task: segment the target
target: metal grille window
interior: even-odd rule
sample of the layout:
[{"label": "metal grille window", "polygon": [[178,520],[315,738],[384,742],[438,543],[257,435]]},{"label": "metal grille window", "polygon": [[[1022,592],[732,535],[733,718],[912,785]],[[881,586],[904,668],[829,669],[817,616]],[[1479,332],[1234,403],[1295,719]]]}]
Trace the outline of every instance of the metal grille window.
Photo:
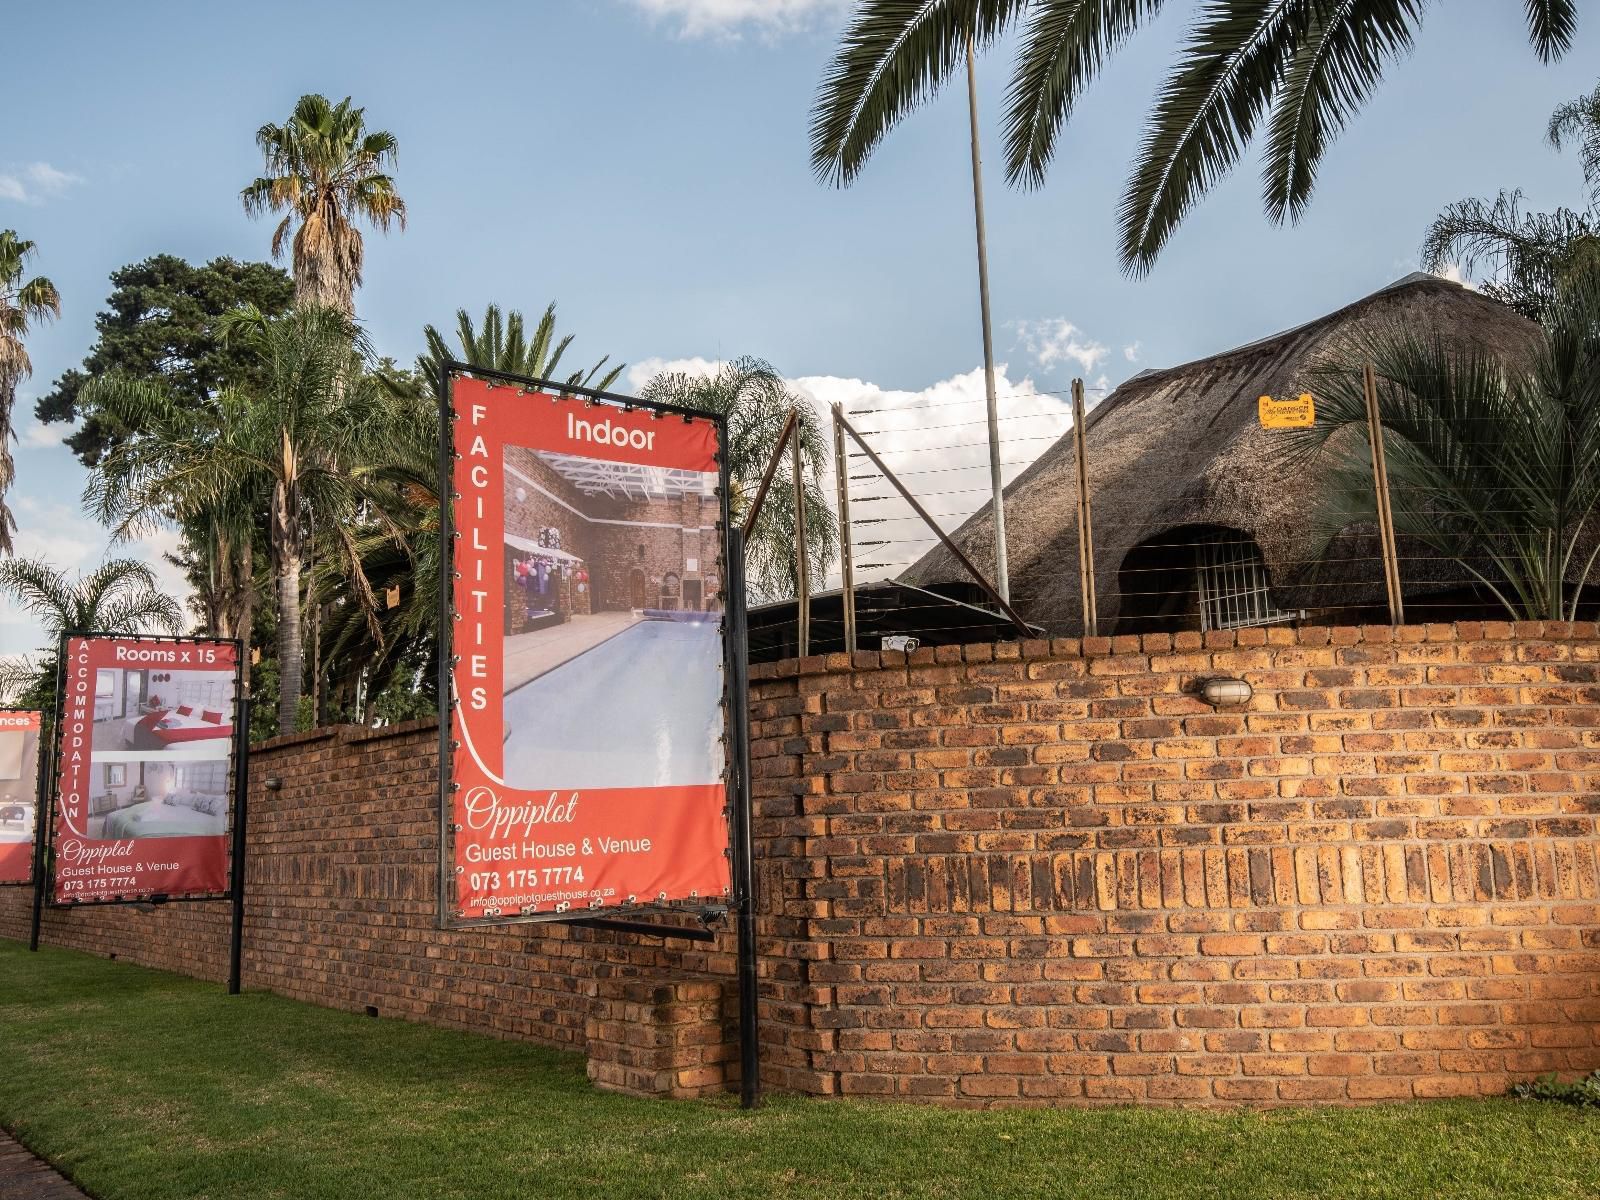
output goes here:
[{"label": "metal grille window", "polygon": [[1234,629],[1293,620],[1298,614],[1279,611],[1273,603],[1268,572],[1259,550],[1252,540],[1238,539],[1203,544],[1198,549],[1197,587],[1202,631]]}]

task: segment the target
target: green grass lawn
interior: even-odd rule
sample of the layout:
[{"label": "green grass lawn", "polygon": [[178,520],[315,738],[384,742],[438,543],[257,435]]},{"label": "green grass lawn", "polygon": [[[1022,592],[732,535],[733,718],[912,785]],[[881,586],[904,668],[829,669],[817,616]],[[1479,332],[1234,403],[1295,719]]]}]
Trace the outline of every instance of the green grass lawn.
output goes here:
[{"label": "green grass lawn", "polygon": [[1256,1113],[1131,1108],[977,1113],[913,1106],[774,1098],[751,1115],[730,1104],[642,1101],[597,1093],[585,1081],[581,1058],[514,1043],[319,1009],[259,993],[229,999],[219,986],[81,955],[0,941],[0,1123],[101,1200],[192,1198],[555,1200],[565,1197],[783,1197],[1116,1198],[1593,1197],[1600,1193],[1600,1117],[1562,1106],[1506,1100]]}]

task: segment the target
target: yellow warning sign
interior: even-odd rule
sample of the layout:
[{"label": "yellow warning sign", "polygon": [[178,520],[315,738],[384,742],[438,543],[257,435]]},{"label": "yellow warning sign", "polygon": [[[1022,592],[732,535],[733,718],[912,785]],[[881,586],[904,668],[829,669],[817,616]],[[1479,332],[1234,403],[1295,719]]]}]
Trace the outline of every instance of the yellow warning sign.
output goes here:
[{"label": "yellow warning sign", "polygon": [[1313,398],[1309,392],[1293,397],[1275,397],[1262,395],[1259,399],[1259,420],[1262,427],[1267,429],[1308,428],[1315,424],[1315,410]]}]

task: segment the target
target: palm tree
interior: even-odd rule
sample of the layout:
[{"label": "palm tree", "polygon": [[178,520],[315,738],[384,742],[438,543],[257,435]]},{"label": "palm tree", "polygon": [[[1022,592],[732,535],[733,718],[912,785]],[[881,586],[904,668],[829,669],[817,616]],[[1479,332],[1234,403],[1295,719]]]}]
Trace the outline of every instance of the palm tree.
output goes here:
[{"label": "palm tree", "polygon": [[35,251],[34,242],[20,239],[14,230],[0,230],[0,555],[13,553],[11,534],[17,525],[5,500],[14,479],[14,464],[9,447],[12,439],[12,416],[17,388],[31,373],[31,364],[24,342],[33,322],[60,316],[60,297],[53,283],[42,275],[24,281],[23,277],[27,261]]},{"label": "palm tree", "polygon": [[[459,352],[452,352],[444,336],[431,324],[423,328],[428,351],[417,359],[416,372],[426,379],[438,399],[443,365],[450,360],[536,379],[554,379],[560,363],[575,336],[569,334],[555,341],[556,302],[551,301],[529,339],[522,313],[513,309],[504,317],[500,306],[491,302],[486,308],[480,331],[465,308],[457,311]],[[625,369],[625,363],[605,370],[609,356],[604,356],[586,371],[571,371],[563,383],[603,390],[610,387]]]},{"label": "palm tree", "polygon": [[0,698],[26,690],[31,699],[54,699],[55,644],[63,633],[82,632],[178,634],[182,629],[181,609],[175,600],[161,591],[152,569],[144,563],[125,559],[109,560],[76,580],[41,559],[9,559],[0,561],[0,593],[39,621],[52,646],[37,660],[27,656],[0,661]]},{"label": "palm tree", "polygon": [[[174,517],[211,521],[217,547],[243,546],[255,512],[267,510],[276,606],[279,733],[294,731],[303,684],[302,581],[315,513],[317,527],[344,531],[355,521],[362,498],[354,467],[369,460],[385,435],[388,396],[363,369],[367,343],[347,317],[335,308],[308,306],[271,319],[251,306],[226,315],[221,326],[225,342],[245,349],[259,365],[259,383],[252,392],[232,388],[217,396],[215,422],[199,421],[177,398],[147,384],[103,383],[93,394],[103,404],[127,405],[139,428],[151,430],[126,457],[111,456],[112,470],[93,484],[87,497],[95,511],[116,521],[117,531],[130,532],[148,521]],[[255,592],[244,559],[234,579],[246,595],[239,602],[242,613]]]},{"label": "palm tree", "polygon": [[[1298,219],[1308,205],[1324,151],[1373,91],[1388,63],[1408,53],[1425,6],[1418,0],[1355,0],[1336,6],[1297,0],[1244,0],[1200,5],[1179,61],[1163,85],[1121,202],[1119,254],[1126,271],[1146,273],[1176,228],[1205,191],[1228,172],[1265,124],[1264,205],[1270,220]],[[1004,118],[1008,180],[1027,187],[1043,184],[1064,121],[1109,54],[1165,8],[1159,0],[862,0],[822,81],[811,124],[812,162],[821,179],[842,185],[854,180],[887,130],[935,94],[962,62],[969,37],[982,48],[1022,25]],[[1555,60],[1570,47],[1576,22],[1576,0],[1531,0],[1525,5],[1530,41],[1542,61]]]},{"label": "palm tree", "polygon": [[1563,104],[1554,111],[1547,128],[1547,140],[1554,150],[1559,151],[1576,141],[1588,192],[1588,204],[1590,213],[1600,213],[1600,84],[1590,93]]},{"label": "palm tree", "polygon": [[[727,422],[726,456],[731,485],[730,508],[733,521],[742,522],[791,409],[799,413],[796,431],[803,459],[806,514],[804,538],[812,580],[822,577],[829,568],[837,548],[837,522],[821,484],[822,469],[827,460],[828,442],[815,410],[807,399],[791,391],[774,369],[761,359],[743,357],[724,364],[711,376],[665,373],[656,376],[641,391],[642,398],[724,416]],[[794,492],[787,454],[774,477],[772,490],[746,546],[747,586],[757,599],[796,595],[798,585],[795,549],[798,544],[794,506],[781,500]]]},{"label": "palm tree", "polygon": [[1369,359],[1375,368],[1395,533],[1458,565],[1514,619],[1573,620],[1600,551],[1600,272],[1584,271],[1562,283],[1547,310],[1539,343],[1528,362],[1502,362],[1474,344],[1448,345],[1439,337],[1411,332],[1357,346],[1321,371],[1316,425],[1300,439],[1299,451],[1320,456],[1326,482],[1322,503],[1327,528],[1340,529],[1354,522],[1375,521],[1371,458],[1360,364]]},{"label": "palm tree", "polygon": [[1557,108],[1547,128],[1547,139],[1555,150],[1577,143],[1588,199],[1585,212],[1562,207],[1548,213],[1523,213],[1521,191],[1502,191],[1492,203],[1473,197],[1451,204],[1431,223],[1420,255],[1425,269],[1439,272],[1453,265],[1472,275],[1482,261],[1494,264],[1483,290],[1532,319],[1540,320],[1553,300],[1561,280],[1577,270],[1600,268],[1600,87]]},{"label": "palm tree", "polygon": [[183,533],[189,553],[183,564],[196,576],[197,592],[205,601],[207,632],[251,644],[256,593],[254,548],[265,478],[250,469],[242,441],[251,427],[238,417],[248,398],[237,390],[221,393],[215,403],[197,408],[182,391],[118,373],[93,378],[82,387],[78,404],[87,416],[136,432],[110,446],[97,463],[84,489],[84,509],[111,528],[113,541],[128,541],[175,523]]},{"label": "palm tree", "polygon": [[354,107],[348,97],[335,106],[320,94],[303,95],[285,125],[264,124],[255,136],[267,170],[240,193],[247,215],[286,212],[273,236],[272,255],[279,258],[297,220],[293,238],[293,270],[297,305],[332,307],[347,316],[354,315],[354,291],[362,282],[363,238],[355,223],[362,218],[386,233],[393,223],[405,227],[406,207],[386,169],[396,161],[397,141],[391,132],[366,130],[363,108]]}]

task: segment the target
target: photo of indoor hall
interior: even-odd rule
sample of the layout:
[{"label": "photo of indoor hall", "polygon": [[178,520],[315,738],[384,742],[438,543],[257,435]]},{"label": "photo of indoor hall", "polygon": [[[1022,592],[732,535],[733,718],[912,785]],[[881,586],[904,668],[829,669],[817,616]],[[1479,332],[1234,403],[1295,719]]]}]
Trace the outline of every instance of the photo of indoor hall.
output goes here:
[{"label": "photo of indoor hall", "polygon": [[505,452],[504,541],[505,594],[505,688],[510,691],[655,615],[691,622],[720,622],[720,507],[714,474],[613,462],[508,447]]},{"label": "photo of indoor hall", "polygon": [[667,786],[716,783],[723,774],[720,508],[716,474],[627,464],[508,447],[505,452],[505,777],[513,786],[588,787]]},{"label": "photo of indoor hall", "polygon": [[93,723],[93,747],[95,754],[127,750],[163,752],[186,758],[226,757],[233,734],[234,680],[230,673],[211,671],[186,671],[157,668],[101,668],[96,671]]},{"label": "photo of indoor hall", "polygon": [[138,759],[105,761],[96,756],[91,767],[86,838],[101,839],[218,835],[227,831],[229,768],[227,760],[183,761]]}]

